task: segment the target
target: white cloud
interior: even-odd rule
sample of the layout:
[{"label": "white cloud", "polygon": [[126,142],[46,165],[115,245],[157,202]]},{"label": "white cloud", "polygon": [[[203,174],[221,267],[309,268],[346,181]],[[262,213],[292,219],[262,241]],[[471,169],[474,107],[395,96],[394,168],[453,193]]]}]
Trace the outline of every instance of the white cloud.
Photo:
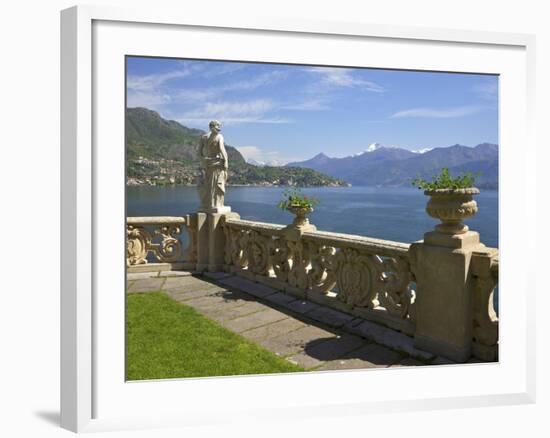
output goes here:
[{"label": "white cloud", "polygon": [[251,162],[256,163],[260,165],[281,166],[287,163],[296,160],[283,157],[278,151],[266,151],[259,147],[255,146],[238,146],[237,149],[243,156],[247,162]]},{"label": "white cloud", "polygon": [[151,109],[156,109],[171,102],[171,96],[167,94],[158,93],[154,92],[130,91],[127,96],[127,106],[131,108],[134,107],[145,107]]},{"label": "white cloud", "polygon": [[177,119],[182,123],[199,124],[203,124],[213,119],[218,119],[224,124],[261,123],[281,124],[282,123],[292,123],[292,121],[281,117],[268,116],[269,112],[275,109],[275,103],[268,99],[255,99],[247,101],[229,101],[207,102],[197,109],[181,114]]},{"label": "white cloud", "polygon": [[374,82],[358,78],[352,69],[325,67],[313,67],[305,70],[312,73],[318,75],[319,81],[320,84],[328,88],[358,88],[367,91],[379,93],[385,92],[384,87]]},{"label": "white cloud", "polygon": [[175,79],[181,79],[190,76],[201,68],[199,65],[187,65],[183,63],[183,67],[169,72],[141,76],[137,75],[129,75],[127,79],[127,88],[131,90],[137,90],[146,91],[155,90],[166,82]]},{"label": "white cloud", "polygon": [[[241,70],[247,67],[247,65],[242,63],[233,63],[225,62],[221,64],[214,63],[210,61],[203,61],[205,62],[198,63],[205,68],[201,72],[201,76],[207,78],[215,77],[233,73]],[[197,61],[190,61],[193,63],[197,63]]]},{"label": "white cloud", "polygon": [[480,112],[483,108],[479,106],[460,106],[462,107],[446,108],[415,108],[399,111],[391,115],[390,118],[456,118],[471,115]]},{"label": "white cloud", "polygon": [[482,82],[475,84],[471,89],[483,99],[492,100],[497,98],[498,92],[498,83],[496,79],[492,80],[486,80]]},{"label": "white cloud", "polygon": [[272,71],[251,77],[244,81],[239,81],[228,84],[217,88],[221,92],[229,91],[242,90],[252,90],[264,86],[272,84],[286,77],[288,73],[281,71]]},{"label": "white cloud", "polygon": [[282,105],[280,109],[299,111],[321,111],[331,109],[324,101],[320,100],[305,100],[305,101],[287,104]]}]

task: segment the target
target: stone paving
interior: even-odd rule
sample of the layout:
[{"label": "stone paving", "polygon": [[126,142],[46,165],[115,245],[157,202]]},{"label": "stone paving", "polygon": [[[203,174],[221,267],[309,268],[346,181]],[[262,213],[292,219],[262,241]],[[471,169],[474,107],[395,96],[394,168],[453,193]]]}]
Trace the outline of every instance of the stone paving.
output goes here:
[{"label": "stone paving", "polygon": [[331,370],[452,364],[452,362],[415,349],[410,337],[341,312],[306,301],[239,277],[223,273],[207,273],[201,275],[181,271],[154,273],[129,273],[127,279],[127,293],[141,293],[151,291],[162,291],[175,300],[191,307],[208,318],[260,345],[277,355],[308,370]]}]

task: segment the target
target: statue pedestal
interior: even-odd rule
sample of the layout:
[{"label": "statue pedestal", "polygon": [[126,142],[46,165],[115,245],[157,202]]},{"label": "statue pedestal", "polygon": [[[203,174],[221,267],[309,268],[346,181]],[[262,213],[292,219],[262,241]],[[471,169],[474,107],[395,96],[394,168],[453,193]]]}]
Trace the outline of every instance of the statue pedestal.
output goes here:
[{"label": "statue pedestal", "polygon": [[231,207],[229,206],[220,206],[222,207],[202,208],[202,207],[198,209],[198,212],[202,213],[215,214],[223,214],[231,212]]},{"label": "statue pedestal", "polygon": [[196,213],[197,219],[197,260],[196,271],[202,271],[217,272],[223,270],[225,245],[225,236],[221,224],[221,219],[224,217],[239,218],[240,216],[236,213],[231,213],[231,207],[223,207],[224,212],[206,212],[200,211]]}]

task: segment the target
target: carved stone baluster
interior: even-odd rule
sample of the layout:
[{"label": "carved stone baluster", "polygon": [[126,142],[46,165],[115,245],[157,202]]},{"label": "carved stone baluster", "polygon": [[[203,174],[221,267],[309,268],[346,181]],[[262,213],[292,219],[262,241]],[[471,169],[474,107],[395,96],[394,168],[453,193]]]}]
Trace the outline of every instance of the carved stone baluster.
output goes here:
[{"label": "carved stone baluster", "polygon": [[407,318],[410,310],[413,299],[413,293],[410,287],[413,277],[408,259],[401,257],[391,258],[381,259],[377,265],[379,272],[380,290],[377,296],[379,302],[390,314],[395,315],[401,318]]},{"label": "carved stone baluster", "polygon": [[373,256],[361,253],[357,250],[352,248],[344,248],[336,254],[336,275],[338,291],[337,299],[350,305],[373,308],[376,304],[375,300],[376,294],[377,273],[373,265]]},{"label": "carved stone baluster", "polygon": [[336,283],[335,268],[335,259],[336,249],[333,247],[317,244],[312,241],[308,241],[308,243],[310,254],[310,268],[307,274],[308,278],[308,288],[321,293],[326,294],[335,287]]},{"label": "carved stone baluster", "polygon": [[146,264],[147,262],[146,257],[151,245],[151,236],[149,232],[142,227],[130,225],[127,225],[127,266],[142,264]]},{"label": "carved stone baluster", "polygon": [[269,253],[269,242],[267,238],[256,231],[251,231],[249,235],[246,248],[246,252],[248,263],[248,270],[256,274],[263,275],[268,275]]},{"label": "carved stone baluster", "polygon": [[306,289],[308,286],[308,280],[307,271],[309,264],[309,255],[308,246],[301,240],[296,241],[288,241],[287,244],[289,247],[292,255],[291,259],[292,261],[290,270],[288,274],[288,283],[292,286],[301,289]]},{"label": "carved stone baluster", "polygon": [[232,230],[231,226],[226,223],[223,228],[224,232],[225,239],[224,260],[226,266],[230,266],[233,261],[232,255],[235,249],[234,246],[233,235],[234,231]]},{"label": "carved stone baluster", "polygon": [[181,241],[179,239],[181,232],[181,228],[180,224],[162,224],[159,228],[155,229],[154,234],[161,237],[160,243],[151,244],[151,251],[153,251],[159,261],[167,263],[178,261],[181,257],[182,253]]},{"label": "carved stone baluster", "polygon": [[494,256],[490,260],[485,262],[485,268],[477,270],[475,279],[474,296],[474,340],[480,344],[486,346],[496,346],[498,339],[498,318],[495,311],[493,302],[494,290],[498,283],[498,264]]},{"label": "carved stone baluster", "polygon": [[270,255],[272,265],[274,273],[277,279],[282,282],[287,282],[289,274],[292,264],[291,260],[293,255],[287,241],[282,238],[274,240],[271,248]]},{"label": "carved stone baluster", "polygon": [[248,237],[249,232],[239,228],[233,228],[229,234],[228,239],[226,241],[226,245],[229,244],[229,252],[231,263],[233,266],[239,269],[243,269],[247,267],[248,263],[247,248],[249,236]]}]

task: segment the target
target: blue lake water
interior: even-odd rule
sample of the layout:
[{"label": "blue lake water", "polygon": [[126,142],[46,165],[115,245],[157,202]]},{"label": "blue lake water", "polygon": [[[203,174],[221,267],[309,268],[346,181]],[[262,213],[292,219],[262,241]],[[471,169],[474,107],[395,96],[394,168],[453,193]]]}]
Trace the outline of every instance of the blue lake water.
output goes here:
[{"label": "blue lake water", "polygon": [[[427,197],[419,190],[412,188],[382,188],[366,187],[332,188],[324,187],[302,189],[305,194],[318,198],[320,202],[311,215],[310,220],[319,230],[341,232],[409,243],[423,238],[424,233],[432,229],[438,222],[427,215],[425,208]],[[180,186],[154,187],[127,187],[127,216],[175,216],[195,212],[199,205],[196,188]],[[225,205],[230,205],[244,219],[284,224],[290,223],[293,218],[291,214],[276,207],[285,188],[277,187],[227,187]],[[491,247],[498,247],[498,191],[484,190],[476,198],[479,210],[476,216],[465,222],[470,228],[480,233],[482,242]]]}]

